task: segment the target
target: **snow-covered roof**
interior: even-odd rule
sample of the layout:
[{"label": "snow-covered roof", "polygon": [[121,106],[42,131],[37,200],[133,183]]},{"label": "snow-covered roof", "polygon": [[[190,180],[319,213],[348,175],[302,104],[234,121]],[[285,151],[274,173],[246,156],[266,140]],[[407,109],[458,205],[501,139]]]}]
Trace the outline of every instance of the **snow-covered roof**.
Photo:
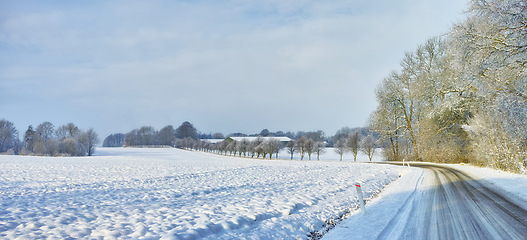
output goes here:
[{"label": "snow-covered roof", "polygon": [[224,141],[224,139],[200,139],[200,141],[208,142],[213,144]]},{"label": "snow-covered roof", "polygon": [[268,141],[272,139],[278,140],[281,142],[288,142],[293,140],[288,137],[228,137],[236,141],[241,141],[245,139],[251,142],[256,140],[259,138],[263,140],[264,141]]}]

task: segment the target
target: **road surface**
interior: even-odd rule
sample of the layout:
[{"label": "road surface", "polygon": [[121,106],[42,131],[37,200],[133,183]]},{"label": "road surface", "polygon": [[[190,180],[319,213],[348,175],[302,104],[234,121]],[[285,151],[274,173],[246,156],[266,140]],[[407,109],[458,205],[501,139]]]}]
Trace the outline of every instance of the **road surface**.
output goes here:
[{"label": "road surface", "polygon": [[369,213],[364,215],[358,214],[328,233],[323,239],[433,239],[527,239],[527,203],[504,194],[500,190],[486,185],[485,181],[478,181],[457,170],[434,164],[413,164],[412,167],[420,167],[424,170],[419,172],[419,176],[414,176],[412,181],[400,179],[412,187],[404,189],[404,194],[390,193],[369,207],[365,206]]}]

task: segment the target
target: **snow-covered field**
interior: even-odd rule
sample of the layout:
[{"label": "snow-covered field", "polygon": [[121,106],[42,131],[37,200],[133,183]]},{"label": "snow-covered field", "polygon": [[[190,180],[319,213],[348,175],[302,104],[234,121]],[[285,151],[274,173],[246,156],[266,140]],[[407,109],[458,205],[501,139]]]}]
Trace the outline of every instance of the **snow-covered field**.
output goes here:
[{"label": "snow-covered field", "polygon": [[107,239],[198,239],[305,239],[309,233],[322,227],[325,221],[333,218],[349,208],[354,209],[358,203],[354,183],[362,183],[366,198],[370,198],[408,169],[396,166],[334,161],[306,161],[260,160],[222,156],[213,154],[171,149],[99,148],[95,157],[62,157],[0,156],[0,238],[15,238],[34,239],[39,238],[62,239],[74,238]]}]

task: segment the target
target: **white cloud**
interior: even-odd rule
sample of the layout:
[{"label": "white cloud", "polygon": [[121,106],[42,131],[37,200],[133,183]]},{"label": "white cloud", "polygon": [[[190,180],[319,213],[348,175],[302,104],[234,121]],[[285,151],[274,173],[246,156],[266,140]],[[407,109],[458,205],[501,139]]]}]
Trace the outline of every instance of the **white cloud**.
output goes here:
[{"label": "white cloud", "polygon": [[[0,91],[11,93],[0,97],[0,109],[10,121],[34,117],[12,109],[23,108],[27,101],[21,101],[17,107],[5,108],[8,98],[50,98],[42,103],[80,109],[78,116],[62,113],[55,117],[66,122],[75,122],[90,115],[99,115],[90,124],[104,134],[116,131],[127,131],[140,126],[131,124],[176,125],[185,120],[205,124],[195,126],[204,131],[241,132],[259,131],[261,127],[279,130],[309,130],[322,129],[331,134],[341,127],[362,125],[375,108],[374,89],[379,81],[395,67],[405,51],[411,51],[428,37],[446,32],[450,23],[455,21],[464,6],[455,0],[446,2],[424,1],[276,1],[140,1],[73,3],[63,6],[42,2],[32,7],[12,3],[7,7],[13,10],[1,21],[0,48],[6,51],[0,59]],[[41,119],[31,123],[37,124],[50,114],[39,114],[39,107],[34,107]],[[129,129],[123,129],[123,122],[128,122]]]}]

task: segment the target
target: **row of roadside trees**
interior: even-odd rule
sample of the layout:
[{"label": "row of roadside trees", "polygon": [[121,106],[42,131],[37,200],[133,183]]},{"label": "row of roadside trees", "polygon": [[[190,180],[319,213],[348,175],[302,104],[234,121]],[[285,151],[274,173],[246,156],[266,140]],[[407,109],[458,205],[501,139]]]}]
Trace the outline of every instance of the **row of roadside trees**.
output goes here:
[{"label": "row of roadside trees", "polygon": [[[273,137],[258,137],[251,141],[243,137],[239,142],[230,138],[214,143],[207,140],[198,140],[190,138],[179,139],[175,142],[176,147],[191,150],[210,152],[224,155],[257,158],[267,158],[272,159],[274,154],[276,159],[280,151],[285,148],[293,160],[295,152],[300,155],[300,160],[304,160],[306,156],[310,161],[315,154],[317,160],[320,160],[320,155],[326,152],[326,141],[317,141],[307,137],[303,136],[298,139],[289,141],[285,143]],[[344,153],[351,152],[356,160],[359,151],[363,152],[371,162],[377,146],[372,134],[361,138],[359,131],[355,131],[346,138],[338,139],[334,147],[334,151],[339,155],[341,160]]]},{"label": "row of roadside trees", "polygon": [[230,138],[227,138],[222,141],[214,143],[207,140],[198,140],[190,138],[178,139],[176,142],[176,147],[191,150],[210,152],[224,155],[249,157],[254,158],[267,158],[271,159],[274,154],[277,158],[277,155],[284,146],[280,141],[271,137],[259,137],[252,141],[244,139],[240,141],[236,141]]},{"label": "row of roadside trees", "polygon": [[289,154],[291,154],[291,159],[293,159],[294,153],[299,153],[302,161],[306,155],[310,161],[313,154],[317,154],[317,160],[324,151],[325,143],[321,141],[316,141],[303,136],[297,140],[292,140],[284,143],[277,139],[272,137],[258,137],[253,140],[243,139],[239,141],[228,138],[215,143],[205,140],[197,140],[189,138],[179,139],[176,142],[176,146],[185,149],[210,152],[224,155],[257,158],[267,158],[272,159],[274,154],[276,159],[278,158],[278,154],[282,149],[287,148]]}]

